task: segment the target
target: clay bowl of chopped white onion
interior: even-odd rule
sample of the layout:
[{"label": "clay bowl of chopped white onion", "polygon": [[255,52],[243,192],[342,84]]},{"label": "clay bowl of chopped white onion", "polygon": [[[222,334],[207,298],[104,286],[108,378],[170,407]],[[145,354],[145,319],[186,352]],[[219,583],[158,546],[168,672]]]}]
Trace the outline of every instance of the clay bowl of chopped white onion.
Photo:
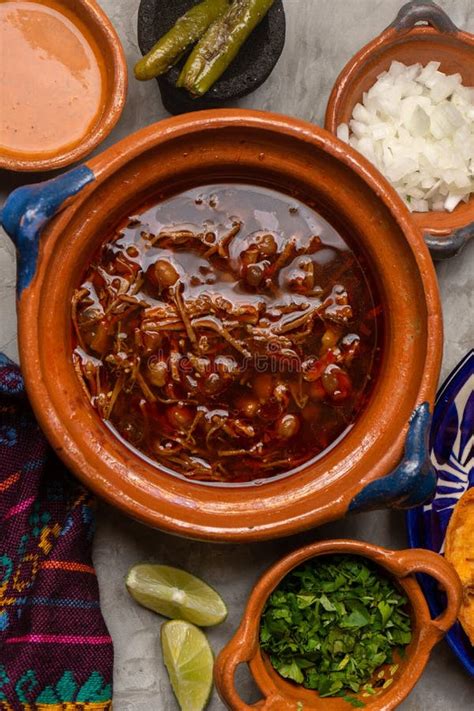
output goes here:
[{"label": "clay bowl of chopped white onion", "polygon": [[410,2],[402,7],[393,23],[380,35],[360,50],[342,70],[331,93],[325,119],[325,127],[361,153],[374,164],[403,199],[423,233],[433,258],[445,258],[457,253],[474,234],[474,35],[458,29],[442,9],[431,2]]}]

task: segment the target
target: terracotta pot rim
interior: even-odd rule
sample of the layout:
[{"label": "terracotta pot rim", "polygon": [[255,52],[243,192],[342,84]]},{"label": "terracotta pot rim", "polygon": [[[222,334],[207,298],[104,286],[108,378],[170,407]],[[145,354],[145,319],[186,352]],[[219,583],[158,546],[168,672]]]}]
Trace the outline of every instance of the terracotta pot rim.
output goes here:
[{"label": "terracotta pot rim", "polygon": [[[433,27],[415,26],[405,30],[397,30],[394,26],[389,27],[359,50],[345,65],[338,76],[331,92],[327,105],[324,123],[326,129],[335,135],[338,126],[341,122],[341,114],[346,113],[348,101],[347,92],[353,82],[363,77],[368,68],[369,61],[380,61],[380,71],[388,67],[388,62],[382,57],[378,58],[381,52],[391,47],[405,44],[418,39],[429,39],[445,44],[447,40],[463,45],[472,52],[474,48],[474,35],[458,29],[455,33],[443,32]],[[462,203],[452,212],[442,212],[410,213],[412,218],[423,232],[434,236],[445,237],[451,234],[453,230],[464,227],[474,221],[474,196],[470,196],[468,203]],[[383,181],[387,180],[382,176]]]},{"label": "terracotta pot rim", "polygon": [[[214,517],[203,514],[198,525],[152,507],[152,503],[142,504],[120,489],[123,482],[108,478],[108,472],[95,469],[82,458],[80,464],[64,420],[56,409],[45,381],[47,374],[41,375],[41,348],[31,324],[36,323],[38,302],[49,289],[42,274],[25,290],[20,303],[20,349],[27,386],[32,403],[42,427],[65,461],[85,483],[110,502],[143,522],[181,535],[210,540],[234,541],[257,540],[291,534],[344,514],[354,492],[351,487],[337,496],[330,505],[317,510],[310,503],[310,485],[292,484],[300,474],[258,487],[251,485],[237,489],[209,487],[206,496],[202,492],[206,487],[166,475],[166,493],[168,504],[192,491],[194,505],[205,497],[213,497]],[[40,261],[45,271],[55,251],[53,247],[81,207],[122,167],[155,148],[181,136],[198,135],[231,127],[258,129],[273,134],[282,134],[332,156],[351,168],[385,204],[410,247],[411,258],[416,264],[420,282],[423,286],[427,305],[425,369],[413,396],[414,406],[426,400],[433,403],[441,356],[441,312],[433,265],[420,234],[397,195],[380,183],[379,175],[371,165],[331,135],[304,122],[275,115],[252,111],[220,110],[173,118],[144,129],[91,160],[88,164],[98,177],[47,228],[43,237],[45,246]],[[396,433],[396,440],[373,469],[367,471],[358,489],[375,476],[374,471],[385,473],[398,463],[406,429]],[[253,495],[256,504],[254,525],[240,522],[239,497]],[[221,502],[218,497],[236,504],[234,515],[216,512]],[[266,500],[286,509],[269,516],[259,505]],[[305,502],[304,515],[293,506],[292,497]],[[133,466],[137,466],[137,456],[133,455]]]},{"label": "terracotta pot rim", "polygon": [[[106,60],[107,78],[107,91],[101,116],[97,120],[95,124],[84,136],[79,143],[71,148],[66,148],[46,157],[29,158],[19,155],[0,155],[0,168],[16,172],[38,172],[54,170],[68,166],[82,159],[90,153],[105,140],[117,123],[122,113],[126,101],[128,81],[127,63],[123,47],[116,31],[108,17],[95,0],[78,0],[78,4],[85,11],[85,18],[81,18],[83,23],[101,33],[101,43],[97,42],[98,48]],[[70,10],[74,15],[78,13],[73,6]]]},{"label": "terracotta pot rim", "polygon": [[[407,596],[413,623],[414,637],[407,650],[409,660],[385,697],[367,697],[367,707],[379,711],[388,711],[395,708],[408,694],[419,679],[428,660],[432,648],[452,625],[457,617],[462,597],[462,587],[456,572],[440,555],[421,549],[394,550],[362,541],[347,539],[332,539],[306,545],[288,554],[268,568],[259,579],[248,599],[238,630],[217,657],[215,668],[215,681],[220,695],[229,708],[241,711],[253,708],[240,701],[234,685],[234,673],[240,663],[247,662],[255,681],[264,696],[263,708],[276,709],[280,711],[289,711],[295,708],[298,701],[303,701],[311,709],[323,707],[320,697],[316,693],[285,680],[275,671],[260,648],[259,633],[261,616],[268,598],[281,582],[291,571],[314,558],[341,554],[358,556],[373,562],[390,578],[396,582]],[[425,572],[436,578],[446,589],[448,597],[447,607],[440,617],[432,619],[424,596],[415,576],[416,572]],[[322,700],[329,708],[342,699],[330,697]],[[310,705],[313,699],[317,706]]]}]

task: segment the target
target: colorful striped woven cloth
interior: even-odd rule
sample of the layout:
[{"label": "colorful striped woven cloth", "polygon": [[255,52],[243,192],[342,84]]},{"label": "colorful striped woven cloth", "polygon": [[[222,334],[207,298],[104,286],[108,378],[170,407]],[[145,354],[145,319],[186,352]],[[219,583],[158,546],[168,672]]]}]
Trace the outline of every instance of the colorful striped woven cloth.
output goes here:
[{"label": "colorful striped woven cloth", "polygon": [[94,526],[93,502],[91,496],[68,473],[50,449],[35,420],[26,399],[23,383],[18,367],[0,353],[0,711],[105,711],[111,708],[113,656],[112,642],[100,611],[98,584],[91,558],[91,548]]}]

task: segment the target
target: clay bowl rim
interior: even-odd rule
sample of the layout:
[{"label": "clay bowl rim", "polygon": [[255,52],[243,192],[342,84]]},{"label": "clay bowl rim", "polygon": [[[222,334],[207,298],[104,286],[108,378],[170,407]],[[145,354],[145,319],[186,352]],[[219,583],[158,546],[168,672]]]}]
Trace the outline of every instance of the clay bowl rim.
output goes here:
[{"label": "clay bowl rim", "polygon": [[[359,50],[346,64],[338,75],[330,95],[325,114],[324,127],[335,136],[338,125],[351,117],[353,106],[348,106],[348,95],[354,82],[364,84],[364,78],[368,72],[378,74],[388,69],[390,62],[398,57],[386,58],[385,53],[392,48],[405,46],[412,41],[426,41],[437,42],[441,47],[440,56],[433,56],[432,60],[440,61],[443,69],[443,57],[450,51],[447,40],[458,43],[466,53],[474,51],[474,35],[459,29],[455,32],[444,32],[432,27],[416,25],[404,30],[399,30],[395,27],[390,26]],[[451,213],[430,211],[425,213],[415,212],[409,213],[423,232],[435,236],[446,237],[454,230],[465,226],[474,221],[474,194],[467,203],[461,203]],[[354,105],[363,97],[359,96]]]},{"label": "clay bowl rim", "polygon": [[[151,526],[173,533],[202,540],[237,541],[261,540],[292,534],[344,515],[351,500],[368,482],[382,476],[399,463],[412,409],[425,400],[433,403],[441,361],[442,335],[441,310],[434,267],[420,233],[397,195],[381,183],[378,173],[354,151],[325,131],[305,122],[263,112],[224,109],[175,117],[143,129],[87,163],[97,176],[45,230],[41,238],[38,271],[31,285],[23,291],[19,304],[19,334],[21,362],[30,399],[39,421],[52,444],[69,467],[94,491],[129,515]],[[406,259],[416,275],[416,292],[424,302],[415,308],[423,321],[423,367],[406,373],[410,384],[416,379],[416,386],[400,393],[397,400],[398,408],[388,434],[383,432],[385,417],[371,425],[371,436],[364,447],[360,441],[356,454],[363,458],[370,442],[375,460],[357,473],[345,471],[332,479],[329,486],[314,482],[313,465],[285,479],[270,481],[262,486],[214,487],[180,480],[153,467],[144,478],[144,462],[102,425],[94,425],[93,447],[85,441],[84,428],[96,414],[86,401],[68,359],[58,354],[58,343],[50,325],[39,322],[53,311],[50,299],[66,280],[73,284],[72,271],[47,283],[48,269],[62,269],[68,250],[77,270],[77,251],[81,243],[81,231],[87,230],[95,195],[98,213],[103,214],[103,195],[97,198],[103,186],[112,194],[114,176],[123,184],[125,167],[137,173],[135,159],[151,162],[155,150],[179,144],[182,152],[184,137],[203,142],[220,130],[235,163],[235,146],[228,141],[229,130],[242,132],[244,125],[248,131],[264,132],[267,140],[291,141],[306,158],[309,149],[328,156],[337,169],[355,171],[354,179],[389,216],[390,223],[400,234],[398,246],[406,250]],[[353,465],[354,447],[349,452],[350,434],[337,446],[337,464]],[[262,171],[258,150],[252,144],[255,165]],[[66,381],[71,381],[73,390],[65,402]],[[58,298],[59,309],[66,309],[64,291]],[[407,349],[417,349],[414,334]],[[314,506],[315,487],[318,488],[319,506]],[[331,461],[330,452],[324,464],[330,472]],[[400,253],[389,245],[393,260]],[[48,309],[41,309],[42,299],[47,297]],[[284,167],[289,175],[288,159],[285,152]],[[99,450],[107,440],[106,456]],[[414,309],[412,301],[401,309]],[[404,287],[412,282],[404,275]],[[377,439],[373,429],[382,428]],[[399,345],[406,360],[408,351]],[[392,276],[388,263],[383,269]],[[57,363],[51,367],[51,353]],[[346,476],[345,486],[341,487],[342,476]]]},{"label": "clay bowl rim", "polygon": [[[80,142],[71,148],[67,148],[47,157],[23,158],[18,155],[0,155],[0,168],[16,172],[39,172],[53,170],[68,166],[80,160],[93,151],[111,132],[119,120],[126,102],[128,82],[128,73],[125,53],[119,37],[109,18],[95,0],[78,0],[74,7],[70,7],[65,0],[54,0],[60,6],[65,5],[69,13],[77,17],[81,23],[85,25],[94,38],[105,64],[107,83],[107,90],[102,112],[92,129],[88,131]],[[45,4],[40,0],[34,0],[40,4]]]},{"label": "clay bowl rim", "polygon": [[[235,688],[234,677],[237,666],[248,662],[252,676],[264,698],[262,709],[285,711],[295,711],[299,701],[308,709],[347,708],[347,703],[339,697],[321,697],[315,692],[282,678],[273,668],[265,653],[261,649],[259,639],[260,621],[268,598],[286,576],[297,567],[315,558],[340,554],[357,556],[371,561],[407,595],[413,630],[416,635],[406,649],[408,664],[404,662],[401,673],[383,693],[364,699],[366,706],[374,711],[389,711],[396,708],[413,688],[424,670],[433,647],[456,621],[462,598],[462,585],[454,569],[442,556],[424,549],[395,550],[362,541],[350,539],[331,539],[305,545],[288,554],[276,562],[262,574],[248,598],[238,629],[216,658],[214,679],[221,698],[235,711],[248,711],[261,706],[249,706],[241,701]],[[446,608],[438,618],[432,618],[425,598],[415,575],[422,572],[433,576],[444,588],[447,594]]]}]

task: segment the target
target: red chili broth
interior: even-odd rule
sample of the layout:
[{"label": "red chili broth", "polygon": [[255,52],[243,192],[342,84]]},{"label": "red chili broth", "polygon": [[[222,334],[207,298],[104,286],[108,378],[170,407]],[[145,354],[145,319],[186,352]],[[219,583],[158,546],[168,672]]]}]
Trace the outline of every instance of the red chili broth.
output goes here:
[{"label": "red chili broth", "polygon": [[135,450],[170,470],[195,480],[236,483],[264,479],[290,471],[321,456],[349,431],[369,400],[380,355],[382,308],[361,255],[356,256],[342,236],[322,216],[297,199],[267,188],[238,184],[218,184],[189,190],[164,200],[123,224],[99,249],[75,294],[72,309],[75,332],[74,364],[89,399],[102,418]]}]

